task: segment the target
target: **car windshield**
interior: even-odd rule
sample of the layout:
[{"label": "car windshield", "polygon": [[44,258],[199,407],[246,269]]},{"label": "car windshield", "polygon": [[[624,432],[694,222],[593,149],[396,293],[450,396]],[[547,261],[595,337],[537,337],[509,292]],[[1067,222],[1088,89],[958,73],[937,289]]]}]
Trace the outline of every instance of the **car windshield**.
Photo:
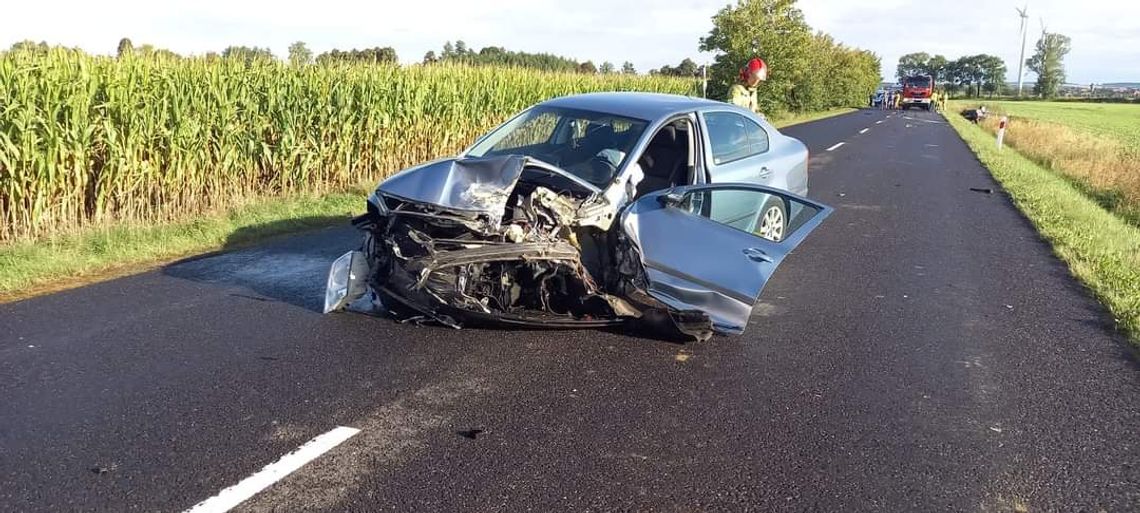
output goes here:
[{"label": "car windshield", "polygon": [[906,85],[909,87],[930,87],[930,79],[925,77],[914,77],[906,79]]},{"label": "car windshield", "polygon": [[647,126],[646,121],[603,113],[572,109],[548,107],[534,107],[516,117],[478,142],[466,155],[470,157],[488,157],[506,155],[521,155],[535,158],[557,166],[595,185],[605,186],[627,159],[633,147]]}]

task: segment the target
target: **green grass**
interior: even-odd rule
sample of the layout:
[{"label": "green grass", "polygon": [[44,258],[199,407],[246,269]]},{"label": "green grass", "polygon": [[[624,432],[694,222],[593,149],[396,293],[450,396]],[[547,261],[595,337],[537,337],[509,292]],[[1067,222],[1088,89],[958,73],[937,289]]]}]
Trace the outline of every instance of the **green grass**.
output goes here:
[{"label": "green grass", "polygon": [[79,234],[0,247],[0,301],[11,300],[79,285],[93,281],[137,272],[189,255],[238,247],[272,236],[347,222],[350,216],[362,211],[364,190],[347,193],[267,199],[231,209],[227,212],[190,221],[149,226],[121,225],[109,228],[86,228]]},{"label": "green grass", "polygon": [[[992,134],[997,132],[999,114],[1009,114],[1010,122],[1005,138],[1006,144],[1043,167],[1061,174],[1102,206],[1140,228],[1140,105],[1114,104],[1084,104],[1072,102],[1055,102],[999,101],[986,103],[995,114],[982,123],[983,128]],[[949,106],[950,113],[977,106],[976,102],[953,101]]]},{"label": "green grass", "polygon": [[1066,262],[1072,273],[1086,285],[1111,312],[1120,328],[1131,337],[1134,344],[1140,346],[1140,230],[1103,208],[1079,190],[1069,179],[1044,167],[1008,148],[1003,151],[996,150],[992,136],[981,128],[966,121],[951,110],[946,117],[996,179],[1001,183],[1014,202],[1052,245],[1055,253]]},{"label": "green grass", "polygon": [[1011,116],[1062,124],[1081,131],[1100,136],[1114,139],[1131,148],[1140,149],[1140,104],[1087,103],[1073,102],[1019,101],[972,101],[964,103],[972,104],[981,103],[997,108]]},{"label": "green grass", "polygon": [[[361,186],[350,192],[321,195],[299,195],[264,199],[217,214],[202,216],[192,221],[155,224],[118,224],[112,227],[84,227],[75,234],[0,246],[0,302],[13,300],[72,287],[99,280],[139,272],[160,264],[191,255],[243,246],[270,237],[310,229],[346,223],[349,217],[363,211],[364,197],[371,188]],[[828,111],[779,117],[775,123],[782,127],[850,112],[855,109],[834,109]]]}]

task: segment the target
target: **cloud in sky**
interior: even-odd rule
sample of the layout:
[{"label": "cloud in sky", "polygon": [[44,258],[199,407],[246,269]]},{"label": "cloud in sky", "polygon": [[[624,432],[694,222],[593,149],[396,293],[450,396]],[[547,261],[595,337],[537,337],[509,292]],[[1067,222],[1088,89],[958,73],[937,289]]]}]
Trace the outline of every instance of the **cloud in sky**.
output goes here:
[{"label": "cloud in sky", "polygon": [[[676,63],[686,57],[709,60],[696,51],[698,40],[711,29],[711,17],[728,0],[573,0],[498,0],[489,3],[466,0],[405,1],[347,0],[304,1],[180,0],[39,0],[6,6],[0,45],[26,39],[77,46],[94,53],[113,53],[121,36],[185,54],[218,51],[229,45],[268,46],[280,57],[294,40],[305,40],[316,53],[335,48],[394,46],[404,63],[417,61],[429,50],[439,50],[445,40],[463,40],[472,48],[494,45],[518,50],[548,52],[598,63],[632,61],[640,71]],[[1003,0],[958,0],[954,1],[882,0],[870,2],[839,0],[804,0],[799,3],[810,25],[850,45],[872,50],[883,58],[883,74],[891,78],[899,55],[913,51],[940,53],[952,58],[967,54],[990,53],[1004,57],[1014,79],[1019,43],[1015,2]],[[1030,50],[1039,30],[1039,15],[1050,29],[1071,36],[1074,50],[1066,60],[1070,83],[1140,79],[1140,1],[1110,1],[1032,0],[1030,7]]]}]

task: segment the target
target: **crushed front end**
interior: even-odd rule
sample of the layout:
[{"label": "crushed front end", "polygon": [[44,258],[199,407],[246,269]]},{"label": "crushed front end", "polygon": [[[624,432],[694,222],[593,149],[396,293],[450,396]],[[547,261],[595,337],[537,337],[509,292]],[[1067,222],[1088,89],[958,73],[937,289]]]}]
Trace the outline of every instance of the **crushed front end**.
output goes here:
[{"label": "crushed front end", "polygon": [[618,208],[596,189],[523,157],[440,161],[394,176],[369,197],[368,212],[352,221],[364,234],[362,249],[342,256],[330,272],[326,312],[341,309],[387,314],[405,320],[430,320],[455,328],[473,324],[517,325],[551,327],[598,327],[639,320],[660,332],[701,339],[712,335],[708,318],[695,312],[677,314],[646,294],[642,267],[634,246],[617,230],[610,229]]}]

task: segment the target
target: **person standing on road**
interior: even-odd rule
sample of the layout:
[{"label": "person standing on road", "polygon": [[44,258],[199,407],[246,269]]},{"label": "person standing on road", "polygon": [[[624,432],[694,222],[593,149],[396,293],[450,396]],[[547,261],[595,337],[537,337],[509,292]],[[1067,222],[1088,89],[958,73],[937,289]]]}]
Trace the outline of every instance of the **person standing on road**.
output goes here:
[{"label": "person standing on road", "polygon": [[740,70],[739,81],[729,89],[727,102],[748,109],[757,114],[762,116],[758,101],[758,85],[767,79],[768,70],[765,62],[759,58],[753,58]]},{"label": "person standing on road", "polygon": [[893,108],[898,111],[901,107],[901,98],[902,98],[901,94],[897,93],[894,95],[894,99]]}]

